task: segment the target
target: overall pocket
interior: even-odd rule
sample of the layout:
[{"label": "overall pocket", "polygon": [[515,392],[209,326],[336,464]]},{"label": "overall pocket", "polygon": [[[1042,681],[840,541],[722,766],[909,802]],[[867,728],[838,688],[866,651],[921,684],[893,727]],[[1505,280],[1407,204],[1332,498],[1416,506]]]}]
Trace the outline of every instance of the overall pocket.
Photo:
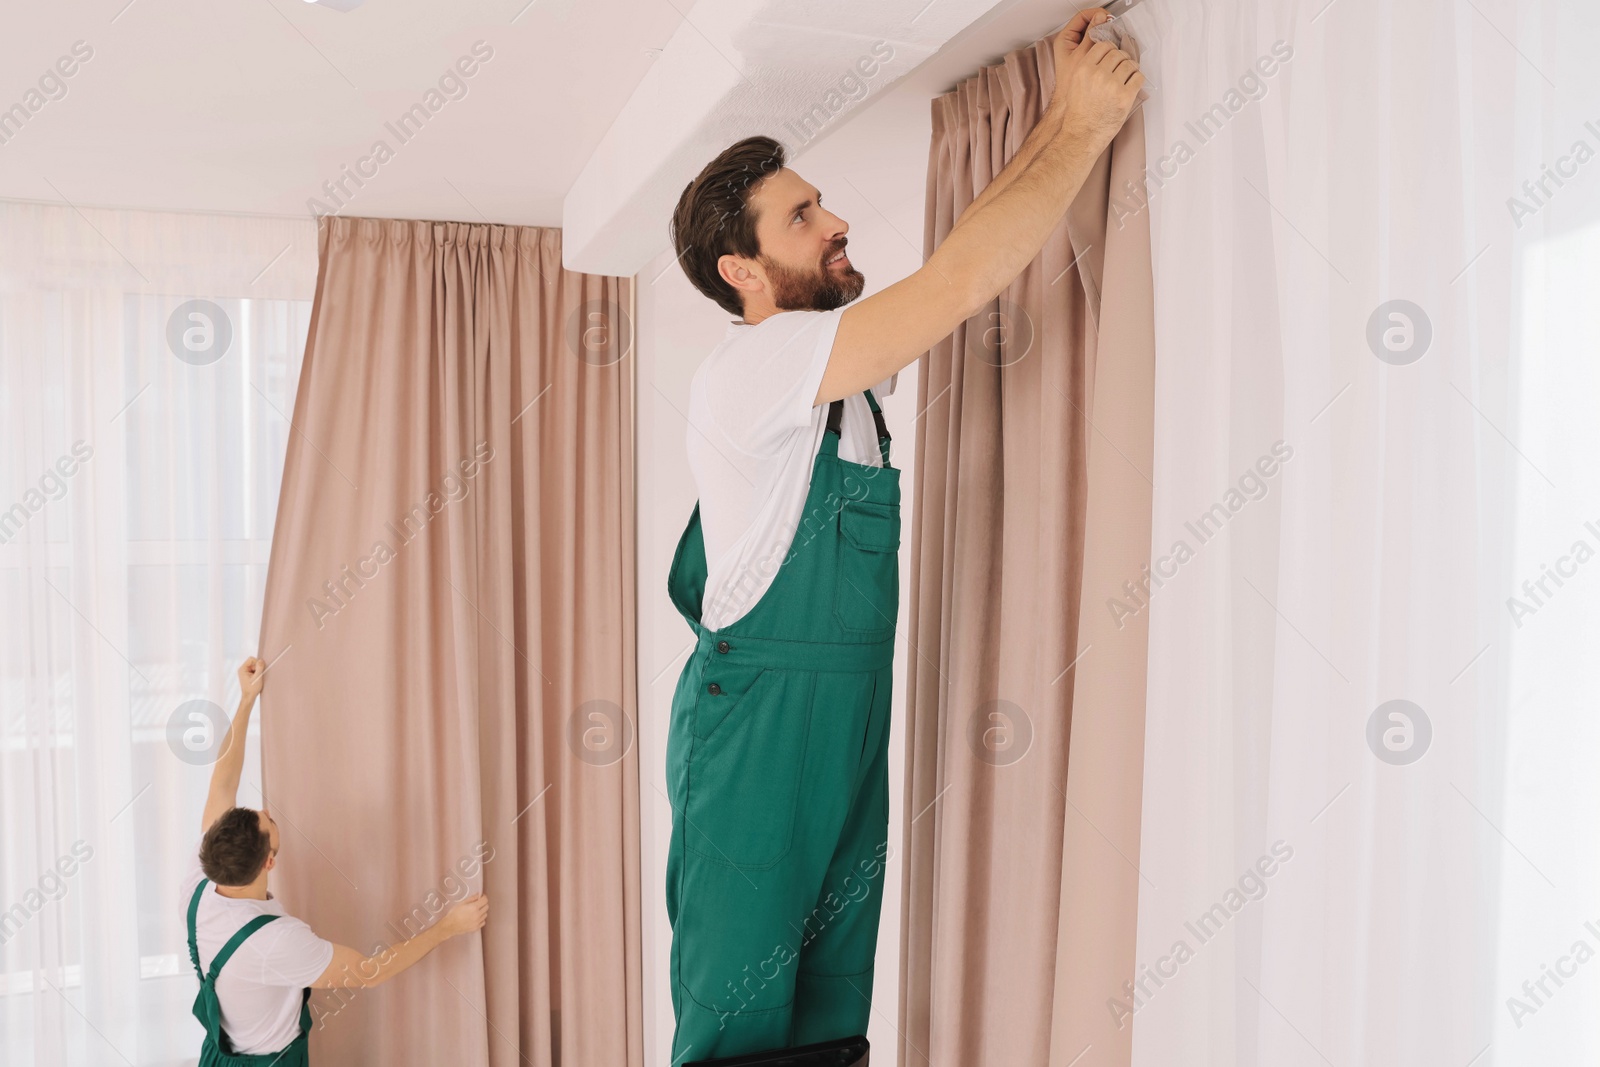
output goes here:
[{"label": "overall pocket", "polygon": [[[765,669],[704,739],[696,744],[688,765],[684,810],[686,847],[706,860],[738,869],[770,868],[787,856],[792,846],[797,794],[807,747],[815,675]],[[704,693],[701,701],[720,699]]]},{"label": "overall pocket", "polygon": [[898,606],[898,550],[900,538],[900,520],[897,507],[863,500],[847,500],[839,513],[840,539],[834,610],[837,624],[849,632],[863,636],[886,637],[894,632]]},{"label": "overall pocket", "polygon": [[[725,724],[737,724],[742,709],[759,691],[768,673],[768,669],[755,664],[729,668],[721,657],[713,656],[700,677],[693,710],[693,732],[697,739],[690,759],[696,759],[705,750],[716,743],[713,739]],[[709,691],[714,684],[717,692]]]}]

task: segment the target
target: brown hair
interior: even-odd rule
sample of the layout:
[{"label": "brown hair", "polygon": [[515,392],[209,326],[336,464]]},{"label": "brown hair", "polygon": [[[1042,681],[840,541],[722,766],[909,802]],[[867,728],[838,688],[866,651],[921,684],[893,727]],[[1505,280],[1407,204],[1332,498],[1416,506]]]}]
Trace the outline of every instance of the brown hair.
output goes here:
[{"label": "brown hair", "polygon": [[682,268],[693,285],[727,312],[743,317],[743,295],[718,274],[718,260],[722,255],[732,254],[754,259],[761,255],[753,213],[748,210],[750,196],[756,184],[780,170],[785,164],[785,150],[777,140],[764,136],[752,136],[737,142],[720,152],[685,188],[672,214],[668,230]]},{"label": "brown hair", "polygon": [[245,886],[253,882],[267,861],[270,850],[270,836],[262,826],[259,812],[251,808],[233,807],[217,819],[203,836],[199,856],[203,873],[213,884],[229,886]]}]

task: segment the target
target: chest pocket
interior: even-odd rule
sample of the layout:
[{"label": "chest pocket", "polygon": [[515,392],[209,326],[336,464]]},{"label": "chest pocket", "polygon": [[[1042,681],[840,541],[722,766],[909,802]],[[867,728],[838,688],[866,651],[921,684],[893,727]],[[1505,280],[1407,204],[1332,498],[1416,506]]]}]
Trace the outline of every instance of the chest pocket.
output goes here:
[{"label": "chest pocket", "polygon": [[894,632],[898,606],[898,551],[900,540],[900,519],[897,507],[863,500],[846,500],[839,514],[840,537],[834,608],[837,624],[848,632],[865,637],[887,637]]}]

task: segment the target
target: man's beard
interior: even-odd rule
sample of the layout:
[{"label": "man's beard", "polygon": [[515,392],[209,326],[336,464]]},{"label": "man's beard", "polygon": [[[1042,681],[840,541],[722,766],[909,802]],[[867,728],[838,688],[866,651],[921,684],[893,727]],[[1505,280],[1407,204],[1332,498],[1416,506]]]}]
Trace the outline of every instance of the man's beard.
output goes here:
[{"label": "man's beard", "polygon": [[[834,272],[824,263],[820,268],[821,273],[791,269],[764,255],[759,259],[772,281],[774,305],[781,311],[804,310],[831,311],[856,299],[864,289],[864,276],[852,266],[841,272]],[[834,248],[828,254],[829,258],[842,249]]]}]

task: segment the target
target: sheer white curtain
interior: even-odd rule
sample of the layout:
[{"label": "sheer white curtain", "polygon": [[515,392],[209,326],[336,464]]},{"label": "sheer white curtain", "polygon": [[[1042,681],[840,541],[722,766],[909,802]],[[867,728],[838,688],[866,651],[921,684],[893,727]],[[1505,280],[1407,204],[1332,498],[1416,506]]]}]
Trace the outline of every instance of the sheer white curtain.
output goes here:
[{"label": "sheer white curtain", "polygon": [[1158,343],[1150,672],[1136,989],[1106,991],[1133,1012],[1134,1063],[1145,1065],[1576,1064],[1600,1055],[1600,756],[1600,560],[1600,217],[1600,8],[1576,0],[1149,0],[1129,15],[1153,90],[1146,105]]},{"label": "sheer white curtain", "polygon": [[[196,1060],[200,1030],[188,1012],[195,988],[175,893],[195,838],[209,774],[206,720],[185,703],[206,700],[231,713],[237,701],[237,662],[253,653],[282,462],[316,274],[315,221],[116,211],[0,201],[0,711],[0,1011],[0,1060],[9,1065],[168,1064]],[[257,804],[258,765],[252,742],[241,803]]]}]

